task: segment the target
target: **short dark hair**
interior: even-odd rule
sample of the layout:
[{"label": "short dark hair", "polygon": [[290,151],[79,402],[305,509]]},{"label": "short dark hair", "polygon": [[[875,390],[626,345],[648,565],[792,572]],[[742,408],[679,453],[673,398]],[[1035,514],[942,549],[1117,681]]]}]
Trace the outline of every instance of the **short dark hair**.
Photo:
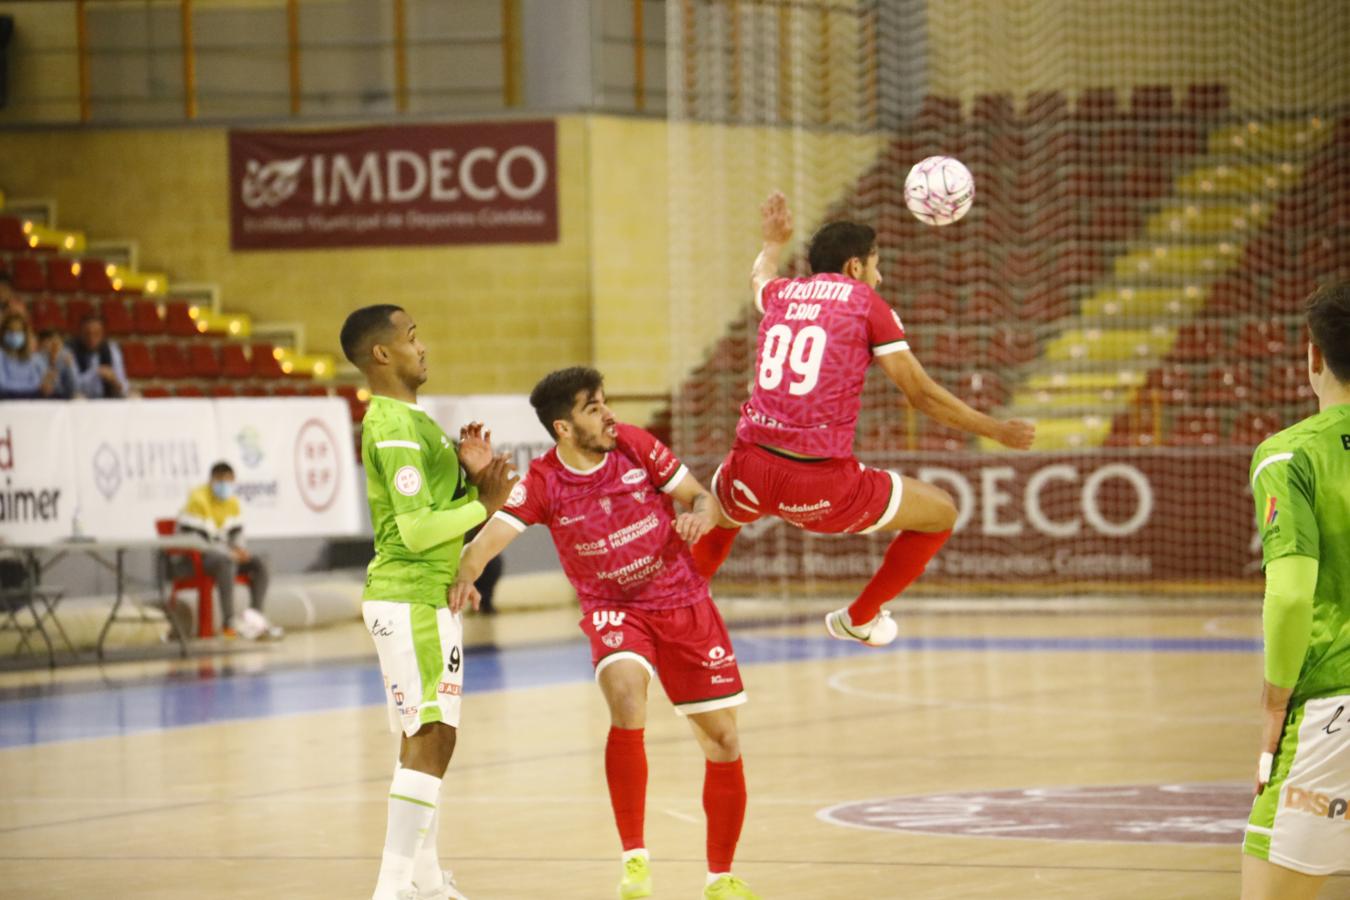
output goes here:
[{"label": "short dark hair", "polygon": [[813,274],[840,273],[849,259],[857,258],[865,262],[876,247],[876,232],[872,227],[848,221],[839,221],[822,226],[812,237],[808,251],[808,263]]},{"label": "short dark hair", "polygon": [[213,479],[220,476],[229,475],[233,476],[234,472],[233,468],[228,462],[220,461],[212,465],[209,476]]},{"label": "short dark hair", "polygon": [[394,313],[403,311],[401,307],[390,304],[375,304],[357,309],[348,316],[340,332],[340,341],[344,354],[348,360],[359,368],[364,368],[361,359],[368,351],[369,347],[391,326],[391,318]]},{"label": "short dark hair", "polygon": [[1306,317],[1312,343],[1317,346],[1335,378],[1345,384],[1350,384],[1350,281],[1342,281],[1319,288],[1309,298],[1306,305]]},{"label": "short dark hair", "polygon": [[590,396],[603,388],[603,374],[590,367],[577,366],[551,372],[538,382],[530,394],[530,402],[543,426],[554,440],[558,437],[553,424],[556,419],[570,420],[577,393],[584,391]]}]

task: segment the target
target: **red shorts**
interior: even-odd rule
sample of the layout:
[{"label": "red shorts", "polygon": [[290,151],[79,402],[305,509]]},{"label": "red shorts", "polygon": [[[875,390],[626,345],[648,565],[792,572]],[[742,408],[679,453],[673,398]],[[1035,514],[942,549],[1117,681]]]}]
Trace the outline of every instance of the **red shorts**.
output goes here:
[{"label": "red shorts", "polygon": [[747,700],[729,635],[721,615],[710,597],[694,605],[666,610],[597,609],[583,615],[579,625],[590,641],[597,678],[606,666],[625,659],[637,662],[658,677],[669,699],[682,716],[740,705]]},{"label": "red shorts", "polygon": [[712,489],[728,518],[745,525],[763,516],[777,516],[792,525],[813,532],[831,534],[872,532],[891,519],[899,508],[902,495],[902,479],[894,472],[865,467],[853,457],[818,460],[799,460],[738,440],[713,477]]}]

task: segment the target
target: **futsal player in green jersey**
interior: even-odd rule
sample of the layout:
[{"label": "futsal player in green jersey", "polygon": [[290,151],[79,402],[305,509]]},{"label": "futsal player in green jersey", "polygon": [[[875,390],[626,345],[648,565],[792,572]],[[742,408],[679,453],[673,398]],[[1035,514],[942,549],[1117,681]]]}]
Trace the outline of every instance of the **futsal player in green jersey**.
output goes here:
[{"label": "futsal player in green jersey", "polygon": [[375,642],[389,702],[391,729],[402,732],[400,753],[389,796],[386,840],[374,900],[464,900],[450,872],[442,872],[436,850],[439,788],[454,749],[459,719],[464,666],[461,617],[447,609],[447,591],[455,579],[465,532],[482,523],[504,504],[517,478],[504,455],[494,458],[489,437],[477,423],[463,430],[457,446],[417,402],[417,390],[427,379],[424,350],[411,317],[398,306],[378,305],[355,310],[346,320],[340,335],[344,354],[365,374],[373,397],[363,422],[362,449],[376,554],[368,569],[362,604],[364,621]]},{"label": "futsal player in green jersey", "polygon": [[1350,868],[1350,452],[1350,282],[1321,289],[1309,299],[1306,316],[1309,329],[1308,370],[1321,411],[1265,440],[1252,456],[1251,481],[1262,541],[1266,580],[1264,611],[1265,664],[1263,744],[1258,766],[1257,794],[1245,835],[1242,880],[1242,900],[1297,900],[1315,897],[1329,875]]}]

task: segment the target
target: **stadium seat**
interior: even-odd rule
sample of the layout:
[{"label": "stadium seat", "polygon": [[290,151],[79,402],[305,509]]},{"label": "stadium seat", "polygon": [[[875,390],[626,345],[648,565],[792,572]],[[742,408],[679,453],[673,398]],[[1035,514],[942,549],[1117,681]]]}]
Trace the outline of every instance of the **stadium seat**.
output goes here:
[{"label": "stadium seat", "polygon": [[95,309],[93,303],[84,298],[76,297],[67,300],[65,305],[66,313],[67,331],[72,334],[77,332],[85,318],[93,314]]},{"label": "stadium seat", "polygon": [[1061,91],[1048,90],[1030,91],[1026,96],[1022,116],[1024,127],[1054,123],[1066,117],[1068,105],[1064,95]]},{"label": "stadium seat", "polygon": [[[171,580],[169,587],[169,604],[180,602],[177,598],[179,591],[193,591],[197,597],[197,635],[201,638],[214,637],[214,600],[215,578],[204,571],[201,552],[192,550],[165,550],[165,555],[190,560],[193,573],[182,578]],[[158,519],[155,523],[157,533],[161,536],[169,536],[175,533],[177,525],[175,519]],[[235,577],[235,584],[249,585],[249,578],[242,574]]]},{"label": "stadium seat", "polygon": [[1172,359],[1183,362],[1203,362],[1212,360],[1227,348],[1228,341],[1226,329],[1223,323],[1217,321],[1201,320],[1182,324],[1177,331],[1177,337],[1170,355]]},{"label": "stadium seat", "polygon": [[1021,365],[1032,361],[1037,357],[1039,350],[1035,336],[1031,331],[1004,325],[996,327],[989,341],[988,356],[994,363],[1010,366]]},{"label": "stadium seat", "polygon": [[1306,406],[1314,404],[1316,399],[1309,380],[1306,363],[1278,363],[1265,369],[1263,398],[1266,403],[1272,405],[1297,405]]},{"label": "stadium seat", "polygon": [[125,341],[120,344],[125,368],[128,378],[135,380],[151,379],[157,377],[158,373],[154,358],[146,344],[139,341]]},{"label": "stadium seat", "polygon": [[975,97],[972,112],[972,122],[977,125],[994,126],[1002,126],[1011,124],[1015,117],[1013,99],[1011,93],[997,93],[993,94],[980,94]]},{"label": "stadium seat", "polygon": [[1220,364],[1208,370],[1204,389],[1200,393],[1200,402],[1212,406],[1227,406],[1248,404],[1256,400],[1250,368],[1244,365],[1236,365]]},{"label": "stadium seat", "polygon": [[0,216],[0,251],[13,253],[26,251],[28,247],[28,241],[23,229],[23,220],[13,216]]},{"label": "stadium seat", "polygon": [[175,389],[175,396],[185,398],[203,398],[207,395],[201,388],[195,385],[182,385]]},{"label": "stadium seat", "polygon": [[210,386],[206,392],[208,396],[215,398],[230,398],[239,396],[237,389],[232,385],[225,383],[218,383]]},{"label": "stadium seat", "polygon": [[1228,111],[1229,97],[1227,86],[1221,83],[1199,83],[1189,85],[1182,106],[1182,112],[1188,117],[1201,118],[1219,115]]},{"label": "stadium seat", "polygon": [[215,347],[207,342],[194,342],[188,346],[188,355],[190,375],[195,378],[212,379],[220,377],[222,373],[221,361]]},{"label": "stadium seat", "polygon": [[196,321],[190,313],[190,304],[185,301],[177,300],[172,300],[165,303],[165,330],[168,335],[178,337],[196,337],[199,333]]},{"label": "stadium seat", "polygon": [[360,423],[365,415],[367,404],[359,399],[357,387],[349,385],[337,385],[335,389],[336,394],[346,400],[349,408],[349,412],[353,423]]},{"label": "stadium seat", "polygon": [[1219,444],[1222,429],[1219,417],[1211,410],[1201,412],[1196,412],[1179,414],[1175,419],[1171,429],[1165,436],[1167,445],[1183,447],[1211,446]]},{"label": "stadium seat", "polygon": [[1124,447],[1146,447],[1157,446],[1158,436],[1154,433],[1151,416],[1137,412],[1132,414],[1120,414],[1114,417],[1111,429],[1104,441],[1104,446],[1115,448]]},{"label": "stadium seat", "polygon": [[250,355],[253,377],[279,379],[286,376],[274,353],[275,349],[274,345],[268,342],[257,342],[251,345]]},{"label": "stadium seat", "polygon": [[221,349],[221,376],[236,379],[246,379],[252,376],[252,367],[246,353],[244,346],[236,343],[227,343]]},{"label": "stadium seat", "polygon": [[78,292],[81,288],[80,280],[81,264],[64,258],[50,258],[45,261],[47,288],[53,292],[68,293]]},{"label": "stadium seat", "polygon": [[944,129],[959,125],[961,121],[961,109],[959,100],[953,97],[934,95],[927,95],[923,98],[915,124],[920,129]]},{"label": "stadium seat", "polygon": [[67,325],[63,306],[49,295],[42,295],[35,300],[32,307],[33,327],[36,331],[43,331],[52,330],[62,332],[67,332]]},{"label": "stadium seat", "polygon": [[26,255],[22,255],[12,259],[10,269],[11,283],[14,290],[29,293],[38,293],[47,290],[46,271],[42,261],[35,257]]},{"label": "stadium seat", "polygon": [[1271,435],[1280,430],[1283,426],[1276,417],[1267,412],[1252,411],[1239,414],[1236,418],[1230,438],[1230,443],[1237,445],[1254,447]]},{"label": "stadium seat", "polygon": [[187,358],[180,346],[174,343],[158,344],[153,350],[156,370],[161,378],[174,380],[188,378],[191,373]]},{"label": "stadium seat", "polygon": [[126,301],[117,296],[105,297],[99,307],[99,312],[104,320],[107,335],[114,337],[120,337],[135,333],[135,323],[132,312],[128,307]]},{"label": "stadium seat", "polygon": [[106,294],[114,292],[113,282],[107,272],[107,265],[103,260],[95,259],[86,259],[81,261],[80,286],[82,291],[93,294]]},{"label": "stadium seat", "polygon": [[133,306],[134,327],[137,334],[148,336],[155,336],[165,334],[165,323],[160,314],[158,305],[154,301],[141,299],[134,301]]},{"label": "stadium seat", "polygon": [[1075,116],[1085,121],[1104,121],[1115,117],[1118,113],[1117,96],[1114,88],[1086,88],[1078,96],[1075,108]]},{"label": "stadium seat", "polygon": [[1267,320],[1257,320],[1244,323],[1239,331],[1235,347],[1238,354],[1245,359],[1263,361],[1285,357],[1290,354],[1290,346],[1287,328],[1280,323]]},{"label": "stadium seat", "polygon": [[1190,404],[1192,393],[1192,377],[1190,369],[1183,365],[1172,364],[1151,370],[1146,377],[1145,388],[1151,398],[1153,391],[1158,391],[1158,397],[1161,402],[1175,406],[1184,406]]},{"label": "stadium seat", "polygon": [[151,399],[159,399],[168,398],[172,396],[171,392],[168,388],[161,386],[151,386],[143,389],[141,393],[144,398]]},{"label": "stadium seat", "polygon": [[1171,116],[1174,112],[1173,92],[1171,85],[1140,85],[1134,87],[1131,93],[1131,113],[1135,118],[1146,119],[1155,119]]}]

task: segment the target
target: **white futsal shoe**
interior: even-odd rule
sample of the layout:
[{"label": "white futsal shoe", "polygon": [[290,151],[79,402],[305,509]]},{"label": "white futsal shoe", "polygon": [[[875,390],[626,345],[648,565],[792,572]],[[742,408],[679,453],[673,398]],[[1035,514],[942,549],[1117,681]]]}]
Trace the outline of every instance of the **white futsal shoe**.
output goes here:
[{"label": "white futsal shoe", "polygon": [[432,888],[420,888],[413,896],[415,900],[468,900],[468,898],[457,889],[452,871],[445,869],[442,873],[442,885]]},{"label": "white futsal shoe", "polygon": [[824,620],[827,630],[832,637],[842,640],[851,640],[871,646],[882,646],[892,643],[898,635],[898,626],[888,610],[883,610],[870,622],[861,626],[852,626],[847,607],[828,613]]}]

